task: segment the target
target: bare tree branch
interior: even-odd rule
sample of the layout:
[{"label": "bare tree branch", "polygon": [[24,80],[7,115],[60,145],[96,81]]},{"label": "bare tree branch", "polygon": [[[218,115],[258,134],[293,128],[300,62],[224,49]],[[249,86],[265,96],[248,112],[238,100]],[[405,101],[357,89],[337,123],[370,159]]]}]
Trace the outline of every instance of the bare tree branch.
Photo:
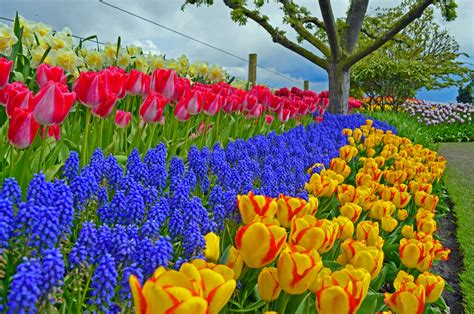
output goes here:
[{"label": "bare tree branch", "polygon": [[369,0],[352,0],[347,14],[346,23],[345,28],[342,34],[342,38],[341,39],[343,47],[348,53],[352,53],[353,50],[357,42],[360,31],[364,20],[368,5]]},{"label": "bare tree branch", "polygon": [[292,11],[291,4],[289,0],[278,0],[283,6],[284,11],[288,16],[290,25],[300,36],[311,44],[324,54],[326,57],[330,57],[330,52],[329,47],[320,40],[315,36],[309,32],[295,15]]},{"label": "bare tree branch", "polygon": [[305,16],[297,19],[303,24],[307,23],[311,23],[317,26],[317,27],[325,30],[325,26],[323,21],[320,20],[316,17],[309,16]]},{"label": "bare tree branch", "polygon": [[265,29],[271,36],[273,41],[280,44],[285,47],[300,55],[309,60],[315,64],[326,70],[328,69],[328,65],[327,61],[301,46],[294,42],[288,39],[283,33],[283,32],[274,27],[269,23],[267,18],[261,15],[260,15],[258,11],[253,11],[243,6],[240,1],[224,0],[225,5],[234,10],[238,10],[242,12],[246,17],[251,19],[257,23]]},{"label": "bare tree branch", "polygon": [[434,0],[424,0],[413,7],[396,22],[390,27],[390,29],[368,46],[356,52],[350,56],[345,59],[341,61],[340,68],[350,68],[354,64],[382,46],[384,44],[391,39],[402,30],[409,24],[414,20],[420,17],[426,8],[430,5],[434,3]]}]

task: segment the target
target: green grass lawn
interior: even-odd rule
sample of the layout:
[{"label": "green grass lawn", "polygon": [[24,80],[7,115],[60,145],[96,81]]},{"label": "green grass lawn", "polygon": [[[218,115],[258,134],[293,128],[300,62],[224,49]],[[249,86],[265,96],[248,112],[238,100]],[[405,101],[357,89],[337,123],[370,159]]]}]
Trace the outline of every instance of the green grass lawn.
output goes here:
[{"label": "green grass lawn", "polygon": [[448,159],[448,166],[444,176],[444,180],[451,198],[454,204],[454,208],[458,223],[457,236],[461,251],[464,257],[464,270],[460,277],[460,283],[463,293],[466,313],[474,313],[474,192],[474,167],[473,163],[474,151],[474,143],[445,143],[440,145],[440,153]]}]

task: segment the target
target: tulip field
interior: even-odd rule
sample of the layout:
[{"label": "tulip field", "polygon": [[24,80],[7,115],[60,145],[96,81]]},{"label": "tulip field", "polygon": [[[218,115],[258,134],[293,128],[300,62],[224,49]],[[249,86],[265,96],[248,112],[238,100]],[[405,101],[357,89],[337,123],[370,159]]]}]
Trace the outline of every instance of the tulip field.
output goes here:
[{"label": "tulip field", "polygon": [[[447,161],[435,151],[400,135],[395,127],[361,113],[334,115],[325,112],[329,104],[328,92],[303,91],[295,87],[276,89],[231,79],[222,68],[201,63],[190,64],[186,57],[175,60],[145,54],[136,47],[107,44],[104,48],[87,48],[74,42],[68,29],[54,33],[50,27],[18,17],[12,25],[0,25],[0,279],[0,313],[408,313],[442,313],[450,310],[442,295],[447,284],[435,268],[449,259],[451,248],[445,247],[437,233],[439,222],[448,212],[442,177]],[[404,110],[423,122],[439,120],[411,107]],[[452,108],[463,119],[472,119],[472,106]],[[361,107],[362,101],[350,99],[351,110]]]}]

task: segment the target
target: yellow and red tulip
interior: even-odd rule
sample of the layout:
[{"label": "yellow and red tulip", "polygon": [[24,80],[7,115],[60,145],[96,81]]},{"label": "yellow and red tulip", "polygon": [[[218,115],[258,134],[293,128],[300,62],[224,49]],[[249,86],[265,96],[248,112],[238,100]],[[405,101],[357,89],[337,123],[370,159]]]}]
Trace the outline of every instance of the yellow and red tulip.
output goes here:
[{"label": "yellow and red tulip", "polygon": [[291,224],[289,243],[301,246],[308,250],[315,249],[321,254],[330,250],[334,244],[339,232],[339,226],[337,223],[324,219],[319,220],[313,216],[309,215],[305,215],[304,217],[294,219]]},{"label": "yellow and red tulip", "polygon": [[380,220],[385,216],[390,216],[394,213],[395,209],[395,205],[391,202],[390,201],[376,200],[372,205],[370,209],[370,217],[374,219]]},{"label": "yellow and red tulip", "polygon": [[415,268],[422,272],[427,271],[432,265],[432,257],[430,253],[430,248],[432,245],[430,242],[424,243],[416,239],[409,239],[403,238],[400,240],[400,244],[399,251],[401,260],[404,265],[409,268]]},{"label": "yellow and red tulip", "polygon": [[338,238],[342,240],[346,239],[351,238],[354,233],[355,229],[353,222],[348,218],[344,216],[339,216],[334,218],[333,217],[333,222],[337,223],[339,226],[339,231]]},{"label": "yellow and red tulip", "polygon": [[294,217],[301,217],[308,213],[309,206],[308,208],[307,203],[304,199],[293,197],[285,196],[281,194],[277,200],[278,206],[276,216],[281,225],[286,228],[290,227],[291,222]]},{"label": "yellow and red tulip", "polygon": [[[354,146],[348,145],[344,145],[346,146],[342,146],[339,150],[339,157],[347,162],[349,162],[358,154],[358,150]],[[354,137],[353,137],[357,143],[360,139],[360,135],[358,139],[357,139]],[[359,132],[356,132],[357,128],[355,131],[354,129],[354,135]]]},{"label": "yellow and red tulip", "polygon": [[[409,276],[412,278],[407,279],[405,271],[400,271],[395,282],[399,281],[396,285],[396,290],[393,294],[391,293],[385,293],[384,298],[385,304],[397,314],[422,314],[424,310],[425,302],[425,290],[423,286],[415,283],[412,276]],[[405,276],[404,280],[400,280],[398,276]]]},{"label": "yellow and red tulip", "polygon": [[425,272],[420,274],[416,280],[416,283],[423,286],[425,290],[426,296],[426,303],[435,303],[441,296],[445,286],[445,280],[440,276],[435,275],[429,272]]},{"label": "yellow and red tulip", "polygon": [[362,221],[357,225],[356,232],[356,240],[365,240],[368,246],[374,246],[380,248],[383,244],[384,240],[379,236],[379,223],[371,221]]},{"label": "yellow and red tulip", "polygon": [[382,268],[383,264],[384,254],[382,250],[372,246],[368,246],[362,241],[355,240],[351,239],[346,239],[341,245],[342,250],[341,255],[337,258],[337,262],[343,265],[350,264],[357,268],[362,268],[366,270],[370,275],[373,280],[380,272]]},{"label": "yellow and red tulip", "polygon": [[234,279],[237,280],[240,276],[242,271],[243,265],[243,260],[239,250],[238,250],[233,246],[232,245],[229,249],[226,265],[227,266],[233,270],[234,274]]},{"label": "yellow and red tulip", "polygon": [[417,191],[414,196],[415,204],[418,206],[431,211],[432,211],[433,213],[437,206],[439,199],[437,195],[432,195],[427,193],[423,191]]},{"label": "yellow and red tulip", "polygon": [[320,256],[315,249],[308,250],[301,246],[288,244],[284,250],[280,254],[277,265],[278,275],[278,280],[282,289],[289,294],[300,294],[306,291],[316,278],[317,275],[323,266]]},{"label": "yellow and red tulip", "polygon": [[317,312],[320,314],[331,314],[335,313],[342,314],[352,314],[357,312],[366,296],[367,295],[371,279],[369,273],[363,269],[355,269],[352,265],[348,265],[340,271],[331,272],[327,269],[322,270],[318,275],[315,282],[312,286],[311,290],[315,291]]},{"label": "yellow and red tulip", "polygon": [[264,267],[260,272],[257,279],[258,287],[258,291],[261,298],[263,300],[266,302],[270,302],[276,300],[279,296],[282,289],[281,288],[279,283],[278,276],[277,268],[273,267]]},{"label": "yellow and red tulip", "polygon": [[305,187],[309,194],[311,194],[316,197],[324,196],[329,197],[333,195],[339,183],[338,181],[331,178],[327,176],[322,176],[318,174],[313,174],[310,179],[310,182],[305,184]]},{"label": "yellow and red tulip", "polygon": [[277,211],[278,207],[277,203],[274,199],[261,195],[256,195],[251,191],[246,195],[238,195],[238,207],[244,224],[251,222],[254,218],[256,216],[273,218]]},{"label": "yellow and red tulip", "polygon": [[360,215],[362,211],[362,207],[356,204],[355,203],[347,202],[339,208],[341,215],[348,218],[353,222],[356,222],[359,218]]},{"label": "yellow and red tulip", "polygon": [[239,228],[236,234],[235,239],[236,247],[239,250],[243,260],[248,267],[253,268],[259,268],[270,264],[278,255],[283,248],[286,240],[286,230],[282,227],[279,226],[278,221],[267,218],[262,218],[256,217],[253,221],[246,225]]},{"label": "yellow and red tulip", "polygon": [[333,158],[330,163],[330,169],[341,175],[345,178],[346,178],[350,175],[351,171],[351,169],[347,164],[345,160],[340,158]]}]

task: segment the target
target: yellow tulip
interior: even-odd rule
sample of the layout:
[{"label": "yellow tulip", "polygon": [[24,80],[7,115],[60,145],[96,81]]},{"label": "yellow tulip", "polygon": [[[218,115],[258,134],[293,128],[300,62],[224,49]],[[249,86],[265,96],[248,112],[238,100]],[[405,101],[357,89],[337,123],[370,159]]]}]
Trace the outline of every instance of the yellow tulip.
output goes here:
[{"label": "yellow tulip", "polygon": [[383,216],[381,220],[381,226],[383,230],[389,233],[393,231],[398,225],[398,223],[397,219],[396,219],[391,216]]},{"label": "yellow tulip", "polygon": [[286,228],[290,227],[291,220],[295,217],[301,217],[307,214],[309,207],[306,207],[307,203],[304,199],[293,197],[285,196],[281,194],[280,195],[277,201],[278,207],[277,211],[276,216],[281,225]]},{"label": "yellow tulip", "polygon": [[220,238],[215,233],[211,232],[207,234],[206,234],[204,238],[206,242],[206,247],[204,251],[204,254],[207,260],[212,262],[216,262],[219,258],[220,254]]},{"label": "yellow tulip", "polygon": [[251,191],[246,195],[238,195],[238,207],[244,224],[251,222],[254,218],[256,216],[273,218],[276,213],[278,209],[278,204],[274,199],[261,195],[256,195]]},{"label": "yellow tulip", "polygon": [[258,291],[261,298],[263,300],[266,302],[270,302],[275,300],[279,297],[281,290],[278,279],[278,275],[276,267],[265,267],[259,273],[257,282],[258,284]]},{"label": "yellow tulip", "polygon": [[352,237],[353,233],[354,233],[355,229],[353,222],[351,220],[344,216],[339,216],[335,218],[333,218],[333,222],[336,222],[339,226],[339,233],[338,237],[342,240],[344,240]]},{"label": "yellow tulip", "polygon": [[440,276],[435,275],[428,272],[423,272],[425,273],[420,274],[416,280],[416,283],[423,286],[425,288],[426,296],[426,303],[434,303],[440,298],[445,286],[445,280]]},{"label": "yellow tulip", "polygon": [[286,240],[286,230],[278,225],[278,221],[265,218],[256,217],[253,221],[246,225],[239,228],[236,234],[235,239],[236,247],[239,250],[243,260],[248,267],[253,268],[259,268],[270,264],[277,256],[283,248]]},{"label": "yellow tulip", "polygon": [[357,268],[362,268],[366,270],[370,275],[373,280],[380,272],[382,268],[383,264],[384,254],[382,250],[372,246],[368,246],[362,241],[358,241],[351,239],[346,239],[341,245],[342,250],[341,255],[337,258],[337,262],[343,265],[350,264]]},{"label": "yellow tulip", "polygon": [[233,270],[234,274],[234,278],[235,280],[239,279],[240,276],[242,271],[243,265],[243,260],[241,255],[239,251],[233,246],[231,246],[228,253],[228,258],[226,264],[227,266]]},{"label": "yellow tulip", "polygon": [[376,200],[372,205],[370,209],[370,217],[374,219],[380,220],[385,216],[390,216],[394,213],[395,209],[395,205],[391,202],[390,201]]},{"label": "yellow tulip", "polygon": [[[355,147],[348,145],[344,145],[346,146],[342,146],[339,150],[339,157],[347,162],[350,162],[358,153],[357,147],[356,149]],[[360,139],[360,137],[359,136],[359,140],[355,139],[355,136],[354,138],[357,143]],[[357,129],[355,130],[354,131],[354,136],[355,134]]]},{"label": "yellow tulip", "polygon": [[432,195],[427,193],[423,191],[417,191],[414,197],[416,206],[423,207],[423,208],[431,211],[434,212],[437,206],[439,199],[437,195]]},{"label": "yellow tulip", "polygon": [[406,180],[407,176],[407,174],[405,171],[401,170],[389,170],[389,169],[384,171],[384,175],[385,179],[388,183],[388,184],[393,185],[397,183],[402,183]]},{"label": "yellow tulip", "polygon": [[[425,302],[425,290],[423,286],[415,283],[412,276],[408,277],[404,271],[400,271],[395,282],[397,282],[396,289],[395,293],[385,293],[384,298],[385,304],[397,314],[422,314],[424,310]],[[400,280],[399,276],[405,277],[401,280]]]},{"label": "yellow tulip", "polygon": [[374,246],[379,247],[381,242],[383,246],[383,240],[379,235],[379,226],[378,222],[366,221],[362,221],[357,225],[356,232],[356,239],[359,240],[365,240],[368,246]]},{"label": "yellow tulip", "polygon": [[360,215],[362,211],[362,207],[356,204],[349,202],[343,205],[339,208],[341,215],[350,219],[352,222],[356,222],[359,218]]},{"label": "yellow tulip", "polygon": [[323,266],[320,256],[315,249],[307,250],[301,246],[289,244],[281,253],[277,263],[278,276],[278,280],[281,287],[287,294],[300,294],[306,291],[316,278],[317,275]]},{"label": "yellow tulip", "polygon": [[407,219],[408,215],[408,211],[404,209],[401,209],[397,211],[397,216],[398,220],[403,221],[405,221]]},{"label": "yellow tulip", "polygon": [[310,182],[305,184],[305,187],[309,194],[311,194],[316,197],[324,196],[329,197],[333,195],[336,189],[339,182],[327,176],[322,176],[319,174],[313,174],[310,179]]},{"label": "yellow tulip", "polygon": [[351,265],[347,265],[346,267],[338,271],[331,273],[329,269],[323,269],[318,275],[310,290],[315,291],[317,312],[320,314],[351,314],[356,313],[367,294],[370,284],[370,275],[363,269],[356,269]]},{"label": "yellow tulip", "polygon": [[333,158],[330,163],[330,169],[341,175],[345,178],[346,178],[350,175],[351,171],[351,169],[347,164],[345,160],[340,158]]},{"label": "yellow tulip", "polygon": [[339,232],[339,226],[337,223],[324,219],[319,220],[313,216],[309,215],[305,215],[304,217],[294,219],[291,224],[289,243],[301,246],[309,250],[312,249],[316,249],[321,254],[330,250],[334,244]]},{"label": "yellow tulip", "polygon": [[306,210],[308,215],[315,215],[318,209],[319,203],[318,198],[311,195],[309,195],[307,205],[306,204],[307,209]]}]

